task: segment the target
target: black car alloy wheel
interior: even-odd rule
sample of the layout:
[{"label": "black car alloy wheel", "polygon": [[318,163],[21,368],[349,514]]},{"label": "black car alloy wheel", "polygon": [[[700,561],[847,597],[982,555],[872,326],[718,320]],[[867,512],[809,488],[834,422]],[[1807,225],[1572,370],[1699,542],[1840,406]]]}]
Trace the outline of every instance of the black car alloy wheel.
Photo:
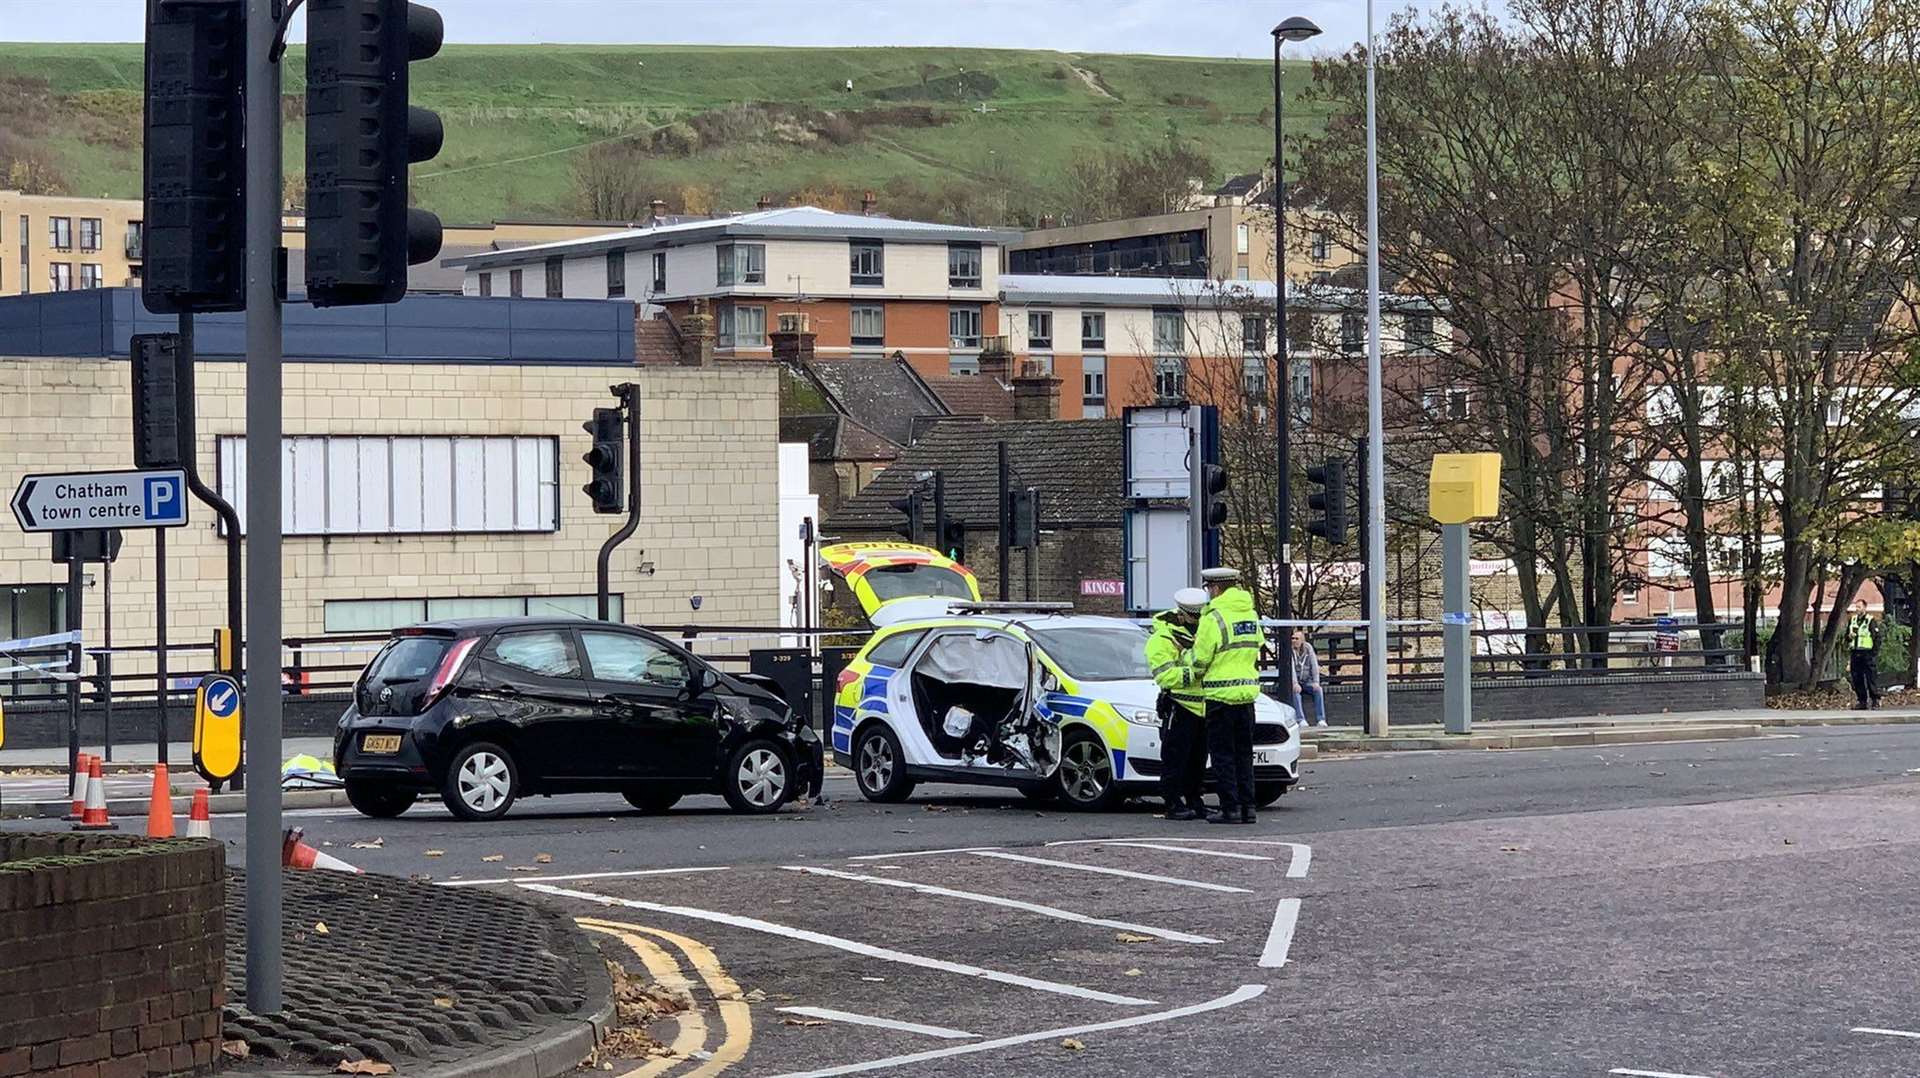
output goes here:
[{"label": "black car alloy wheel", "polygon": [[773,741],[761,738],[744,742],[730,754],[724,776],[723,795],[736,812],[762,814],[777,811],[791,797],[793,770],[783,749]]}]

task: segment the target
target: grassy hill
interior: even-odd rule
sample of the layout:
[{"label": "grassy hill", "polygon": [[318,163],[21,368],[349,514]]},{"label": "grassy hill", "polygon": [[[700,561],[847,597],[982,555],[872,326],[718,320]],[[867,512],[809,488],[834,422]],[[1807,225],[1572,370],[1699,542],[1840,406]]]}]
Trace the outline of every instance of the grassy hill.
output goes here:
[{"label": "grassy hill", "polygon": [[[440,157],[414,169],[415,201],[452,221],[576,213],[574,164],[590,146],[611,143],[639,147],[645,179],[700,209],[747,209],[762,193],[834,201],[874,188],[886,208],[1013,220],[1055,210],[1074,161],[1165,137],[1170,123],[1213,160],[1220,177],[1257,168],[1268,156],[1271,136],[1269,62],[980,49],[633,46],[449,46],[434,60],[415,66],[414,101],[441,112],[448,134]],[[72,194],[138,197],[142,69],[140,45],[0,44],[0,185],[7,157],[34,156],[61,190]],[[304,53],[297,47],[287,56],[288,175],[301,168]],[[1289,94],[1289,132],[1319,125]],[[1301,68],[1288,73],[1296,93],[1311,77]]]}]

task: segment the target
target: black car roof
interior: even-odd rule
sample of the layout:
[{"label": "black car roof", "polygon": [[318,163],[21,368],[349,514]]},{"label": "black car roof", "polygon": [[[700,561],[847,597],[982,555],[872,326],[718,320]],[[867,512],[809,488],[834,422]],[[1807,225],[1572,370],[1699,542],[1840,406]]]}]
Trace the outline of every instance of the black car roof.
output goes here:
[{"label": "black car roof", "polygon": [[393,630],[397,634],[426,632],[462,636],[482,635],[502,628],[549,628],[572,627],[583,625],[606,628],[638,628],[618,623],[608,623],[586,618],[567,616],[512,616],[500,617],[448,619],[418,623]]}]

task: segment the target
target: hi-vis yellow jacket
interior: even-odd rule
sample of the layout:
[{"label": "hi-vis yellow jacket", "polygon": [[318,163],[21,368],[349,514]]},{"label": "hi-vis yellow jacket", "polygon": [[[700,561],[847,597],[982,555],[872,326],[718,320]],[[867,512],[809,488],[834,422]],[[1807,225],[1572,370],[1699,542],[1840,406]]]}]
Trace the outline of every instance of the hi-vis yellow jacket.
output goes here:
[{"label": "hi-vis yellow jacket", "polygon": [[1210,601],[1201,613],[1192,652],[1192,664],[1198,676],[1198,687],[1203,699],[1228,704],[1252,703],[1259,696],[1258,659],[1263,637],[1251,596],[1245,589],[1232,586]]},{"label": "hi-vis yellow jacket", "polygon": [[1145,657],[1156,685],[1168,693],[1179,705],[1192,714],[1204,716],[1205,700],[1198,691],[1195,673],[1187,653],[1193,643],[1195,630],[1176,621],[1176,611],[1164,611],[1154,617],[1150,636],[1145,647]]}]

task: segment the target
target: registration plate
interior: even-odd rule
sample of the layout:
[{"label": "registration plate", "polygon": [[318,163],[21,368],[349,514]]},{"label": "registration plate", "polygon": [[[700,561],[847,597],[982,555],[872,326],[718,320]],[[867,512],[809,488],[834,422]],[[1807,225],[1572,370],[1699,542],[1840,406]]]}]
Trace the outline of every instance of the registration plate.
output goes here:
[{"label": "registration plate", "polygon": [[393,754],[399,751],[401,739],[401,734],[365,734],[362,739],[361,750],[366,753],[373,754]]},{"label": "registration plate", "polygon": [[1255,765],[1273,765],[1281,763],[1280,753],[1273,750],[1260,750],[1255,753]]}]

